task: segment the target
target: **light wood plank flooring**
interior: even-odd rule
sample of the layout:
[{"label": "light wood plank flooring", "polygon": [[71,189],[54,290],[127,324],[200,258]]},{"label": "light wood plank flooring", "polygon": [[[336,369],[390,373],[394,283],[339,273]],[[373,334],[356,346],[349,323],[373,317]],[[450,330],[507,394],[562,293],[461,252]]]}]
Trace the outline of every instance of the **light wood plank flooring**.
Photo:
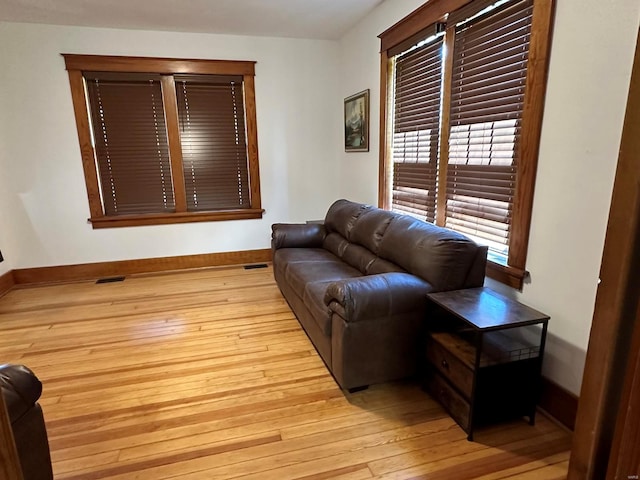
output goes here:
[{"label": "light wood plank flooring", "polygon": [[34,369],[45,385],[41,401],[47,422],[56,479],[261,479],[452,479],[565,479],[571,436],[540,414],[535,428],[522,420],[477,431],[475,442],[468,442],[463,431],[414,383],[408,381],[376,386],[354,394],[345,394],[336,385],[282,297],[273,279],[271,268],[251,270],[234,267],[165,274],[129,276],[124,282],[100,284],[85,282],[13,290],[0,299],[0,362],[23,363]]}]

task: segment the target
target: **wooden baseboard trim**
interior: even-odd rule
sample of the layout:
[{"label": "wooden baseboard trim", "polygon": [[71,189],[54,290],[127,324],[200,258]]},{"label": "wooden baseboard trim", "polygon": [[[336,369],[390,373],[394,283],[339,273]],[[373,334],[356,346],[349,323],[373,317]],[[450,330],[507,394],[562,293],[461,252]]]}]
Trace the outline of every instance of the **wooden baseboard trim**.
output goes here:
[{"label": "wooden baseboard trim", "polygon": [[[248,264],[266,262],[271,261],[271,249],[266,249],[167,257],[83,264],[17,269],[11,272],[14,285],[26,285],[87,280],[105,277],[188,269],[219,266]],[[2,282],[0,277],[0,293],[2,290]]]},{"label": "wooden baseboard trim", "polygon": [[0,297],[9,291],[14,287],[16,283],[14,278],[13,271],[9,271],[2,275],[0,275]]},{"label": "wooden baseboard trim", "polygon": [[543,377],[539,407],[565,427],[572,431],[574,430],[579,398],[575,395],[547,378]]}]

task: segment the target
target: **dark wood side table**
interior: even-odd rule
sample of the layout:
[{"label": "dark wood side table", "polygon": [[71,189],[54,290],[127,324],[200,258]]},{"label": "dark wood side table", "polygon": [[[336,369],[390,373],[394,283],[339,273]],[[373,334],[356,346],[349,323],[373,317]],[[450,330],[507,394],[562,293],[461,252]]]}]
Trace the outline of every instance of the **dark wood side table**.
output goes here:
[{"label": "dark wood side table", "polygon": [[441,403],[472,440],[475,426],[526,416],[533,426],[535,419],[536,406],[539,397],[541,370],[549,316],[524,305],[487,288],[476,288],[428,294],[430,309],[428,320],[425,353],[424,377],[426,390]]}]

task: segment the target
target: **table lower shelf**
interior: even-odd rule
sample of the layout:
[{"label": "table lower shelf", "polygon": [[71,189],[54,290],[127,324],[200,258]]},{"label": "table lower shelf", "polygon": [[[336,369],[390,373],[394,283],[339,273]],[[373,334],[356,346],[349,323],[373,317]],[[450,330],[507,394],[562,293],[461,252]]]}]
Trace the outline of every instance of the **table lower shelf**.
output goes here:
[{"label": "table lower shelf", "polygon": [[427,392],[443,406],[451,416],[469,436],[470,441],[475,427],[498,423],[524,417],[528,417],[531,424],[534,420],[539,389],[539,377],[531,374],[539,370],[537,359],[523,361],[483,368],[478,372],[474,388],[470,395],[464,395],[451,380],[441,373],[436,366],[428,364],[424,372],[424,386]]}]

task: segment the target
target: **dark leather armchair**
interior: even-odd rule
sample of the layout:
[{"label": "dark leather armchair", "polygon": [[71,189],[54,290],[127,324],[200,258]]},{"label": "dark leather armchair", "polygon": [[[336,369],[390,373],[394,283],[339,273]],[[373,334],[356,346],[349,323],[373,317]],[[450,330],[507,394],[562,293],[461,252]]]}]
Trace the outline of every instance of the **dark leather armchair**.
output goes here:
[{"label": "dark leather armchair", "polygon": [[24,366],[6,364],[0,366],[0,389],[5,401],[20,462],[24,480],[49,480],[53,478],[48,440],[42,409],[38,403],[42,390],[42,384],[31,370]]}]

